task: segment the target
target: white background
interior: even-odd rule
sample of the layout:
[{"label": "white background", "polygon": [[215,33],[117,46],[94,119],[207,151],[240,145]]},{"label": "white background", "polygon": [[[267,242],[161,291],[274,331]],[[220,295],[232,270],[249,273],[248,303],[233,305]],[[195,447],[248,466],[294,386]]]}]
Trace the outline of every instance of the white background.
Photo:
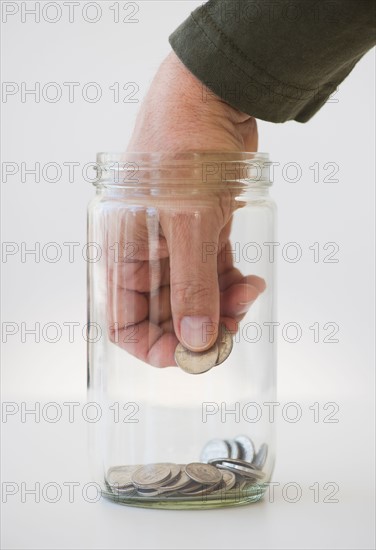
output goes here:
[{"label": "white background", "polygon": [[[2,544],[5,549],[128,548],[374,548],[374,457],[373,272],[374,175],[373,171],[374,131],[374,52],[365,55],[332,99],[309,123],[273,124],[259,121],[260,150],[269,152],[273,160],[280,163],[275,172],[273,195],[279,206],[279,248],[290,242],[298,243],[303,253],[300,262],[290,263],[278,252],[280,327],[291,321],[302,326],[300,342],[288,343],[279,331],[278,399],[281,403],[298,402],[303,412],[301,422],[289,423],[279,415],[277,468],[273,479],[281,485],[262,502],[248,507],[197,512],[158,511],[127,508],[106,502],[88,503],[80,494],[70,504],[67,492],[54,504],[42,498],[39,504],[29,495],[23,503],[19,492],[2,504]],[[28,96],[24,103],[20,93],[2,98],[2,162],[30,168],[35,164],[79,162],[74,181],[70,183],[66,167],[59,182],[35,181],[31,174],[22,182],[21,172],[2,180],[2,241],[30,248],[52,242],[59,243],[64,253],[60,262],[36,261],[30,254],[24,263],[20,252],[3,258],[2,323],[15,323],[17,333],[8,336],[2,350],[2,400],[21,406],[21,402],[75,401],[86,403],[85,341],[78,336],[72,344],[62,323],[78,322],[80,332],[86,321],[86,265],[80,254],[85,243],[86,205],[94,191],[82,175],[82,167],[95,159],[96,151],[118,151],[124,149],[130,136],[139,103],[116,103],[110,85],[134,82],[140,88],[135,97],[141,100],[159,63],[169,51],[168,36],[199,2],[138,1],[137,23],[115,23],[110,6],[118,3],[122,17],[132,10],[121,12],[125,2],[99,2],[103,15],[96,24],[84,21],[81,1],[72,24],[64,7],[61,20],[54,24],[28,16],[22,23],[21,3],[14,3],[20,11],[2,24],[2,80],[16,85],[55,82],[64,90],[61,100],[54,104]],[[2,422],[2,481],[22,484],[91,480],[86,470],[85,423],[22,422],[19,413]],[[22,343],[22,326],[30,328],[36,323],[59,323],[63,331],[59,342],[36,341],[29,335]],[[328,321],[339,325],[338,343],[324,343],[325,330],[320,332],[320,342],[315,344],[310,326],[318,322],[321,328]],[[92,104],[81,97],[84,85],[96,81],[102,89],[102,100]],[[283,490],[284,484],[293,482],[300,485],[303,497],[295,504]],[[338,245],[337,263],[324,263],[324,244],[332,241]],[[323,423],[327,402],[337,403],[339,423]],[[338,164],[337,183],[324,182],[327,162]],[[323,502],[330,491],[322,488],[329,482],[338,485],[337,502]],[[78,242],[74,261],[70,264],[64,242]],[[301,179],[294,183],[295,170],[281,171],[288,162],[301,166]],[[72,104],[63,82],[79,82]],[[316,401],[322,414],[317,424],[309,407]],[[320,261],[315,264],[310,246],[319,242]],[[314,182],[313,163],[320,167],[320,182]],[[313,483],[320,484],[319,502],[314,501]]]}]

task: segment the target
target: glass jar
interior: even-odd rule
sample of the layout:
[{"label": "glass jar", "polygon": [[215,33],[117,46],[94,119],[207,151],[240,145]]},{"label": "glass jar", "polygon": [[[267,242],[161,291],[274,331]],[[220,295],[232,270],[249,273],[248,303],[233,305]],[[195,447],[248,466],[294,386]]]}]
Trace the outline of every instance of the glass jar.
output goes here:
[{"label": "glass jar", "polygon": [[271,477],[275,458],[273,425],[263,410],[263,403],[275,401],[276,381],[275,343],[266,329],[274,319],[274,268],[264,244],[274,242],[275,205],[269,197],[270,167],[267,154],[235,152],[188,152],[184,153],[154,153],[98,154],[96,195],[88,207],[88,249],[94,251],[88,265],[88,399],[100,412],[96,422],[90,422],[90,458],[92,473],[104,496],[123,504],[159,508],[207,508],[251,503],[261,498]]}]

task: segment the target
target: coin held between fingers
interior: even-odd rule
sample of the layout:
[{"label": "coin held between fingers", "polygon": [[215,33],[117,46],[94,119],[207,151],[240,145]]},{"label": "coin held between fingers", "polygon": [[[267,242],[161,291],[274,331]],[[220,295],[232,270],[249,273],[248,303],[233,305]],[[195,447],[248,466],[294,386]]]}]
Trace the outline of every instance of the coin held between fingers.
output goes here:
[{"label": "coin held between fingers", "polygon": [[213,346],[207,350],[200,352],[195,352],[185,348],[180,342],[175,349],[175,359],[176,363],[181,369],[190,374],[201,374],[208,371],[214,366],[216,366],[224,362],[230,354],[233,346],[233,340],[230,332],[222,322],[219,328],[217,339]]},{"label": "coin held between fingers", "polygon": [[175,353],[175,360],[177,364],[181,369],[190,374],[201,374],[211,369],[216,363],[218,355],[218,347],[216,343],[209,350],[202,352],[193,352],[187,349],[181,344],[179,343],[176,348]]}]

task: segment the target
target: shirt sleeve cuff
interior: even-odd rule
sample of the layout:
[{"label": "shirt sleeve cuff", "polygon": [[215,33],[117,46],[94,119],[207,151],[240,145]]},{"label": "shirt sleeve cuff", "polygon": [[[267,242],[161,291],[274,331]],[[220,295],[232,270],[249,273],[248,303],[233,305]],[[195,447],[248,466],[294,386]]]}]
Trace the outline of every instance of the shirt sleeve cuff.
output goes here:
[{"label": "shirt sleeve cuff", "polygon": [[[192,74],[214,93],[233,107],[256,118],[277,123],[292,120],[305,123],[319,110],[336,88],[338,84],[330,83],[317,89],[304,89],[280,81],[257,63],[257,59],[250,59],[226,36],[205,11],[202,7],[196,10],[170,35],[169,42],[175,53]],[[349,73],[354,63],[346,72],[341,80]]]}]

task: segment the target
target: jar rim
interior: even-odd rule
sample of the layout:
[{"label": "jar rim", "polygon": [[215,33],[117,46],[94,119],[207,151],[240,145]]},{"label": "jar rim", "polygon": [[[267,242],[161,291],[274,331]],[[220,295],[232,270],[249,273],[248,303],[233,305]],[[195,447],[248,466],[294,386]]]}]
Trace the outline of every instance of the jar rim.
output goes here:
[{"label": "jar rim", "polygon": [[166,186],[193,181],[201,184],[210,186],[223,181],[234,187],[241,186],[241,187],[264,188],[271,186],[269,153],[261,152],[227,151],[211,150],[200,151],[195,150],[188,151],[161,151],[145,152],[141,151],[119,152],[97,152],[96,162],[97,178],[93,185],[117,186],[122,187],[149,185],[156,184]]},{"label": "jar rim", "polygon": [[266,161],[269,159],[269,154],[265,152],[261,152],[208,150],[203,151],[195,150],[191,150],[187,151],[179,151],[175,152],[161,151],[133,151],[121,152],[101,151],[97,153],[97,164],[104,164],[109,161],[123,161],[129,158],[140,160],[152,160],[156,161],[165,160],[171,161],[196,160],[204,159],[213,156],[219,156],[220,158],[238,160],[254,160],[255,158]]}]

